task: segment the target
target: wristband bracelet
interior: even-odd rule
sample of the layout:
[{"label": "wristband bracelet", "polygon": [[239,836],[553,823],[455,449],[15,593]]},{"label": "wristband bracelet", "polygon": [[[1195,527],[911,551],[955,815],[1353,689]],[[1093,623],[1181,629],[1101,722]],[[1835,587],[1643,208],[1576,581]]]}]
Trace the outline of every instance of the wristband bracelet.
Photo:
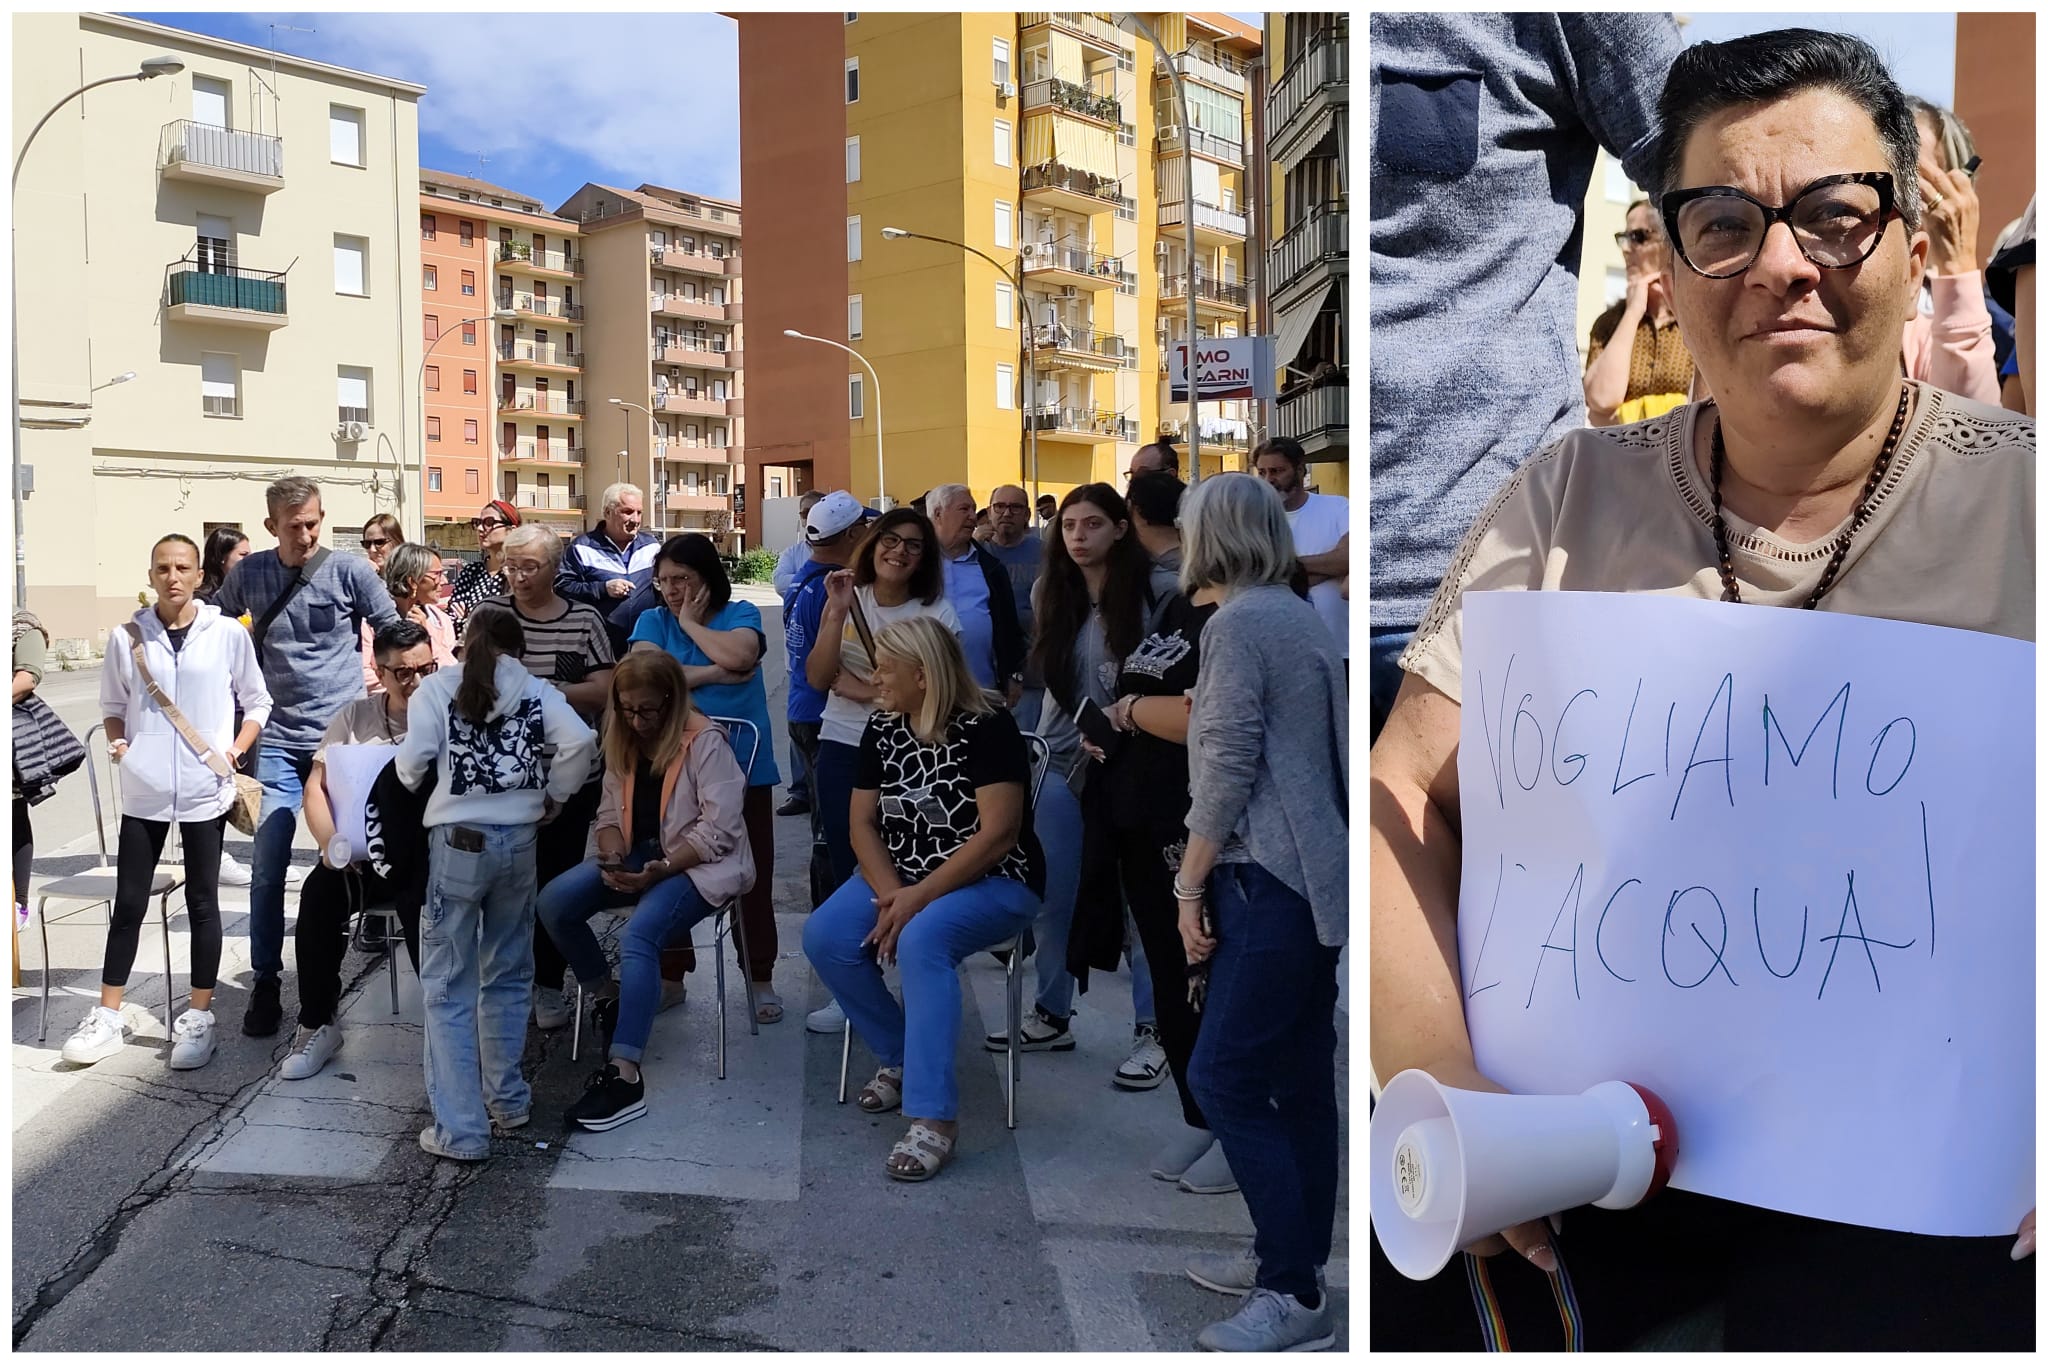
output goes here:
[{"label": "wristband bracelet", "polygon": [[1201,901],[1206,893],[1200,889],[1193,889],[1183,886],[1176,877],[1172,884],[1172,891],[1177,901]]}]

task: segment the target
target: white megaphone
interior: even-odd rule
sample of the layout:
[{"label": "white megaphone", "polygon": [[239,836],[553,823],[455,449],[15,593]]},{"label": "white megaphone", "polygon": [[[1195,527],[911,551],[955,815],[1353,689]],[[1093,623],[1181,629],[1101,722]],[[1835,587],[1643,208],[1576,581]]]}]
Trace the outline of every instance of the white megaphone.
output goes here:
[{"label": "white megaphone", "polygon": [[1620,1081],[1603,1082],[1577,1096],[1531,1096],[1477,1092],[1444,1086],[1419,1069],[1400,1072],[1385,1088],[1370,1121],[1370,1218],[1389,1262],[1412,1280],[1436,1276],[1459,1249],[1520,1223],[1591,1203],[1610,1210],[1632,1207],[1665,1187],[1678,1153],[1677,1129],[1666,1105],[1650,1090]]}]

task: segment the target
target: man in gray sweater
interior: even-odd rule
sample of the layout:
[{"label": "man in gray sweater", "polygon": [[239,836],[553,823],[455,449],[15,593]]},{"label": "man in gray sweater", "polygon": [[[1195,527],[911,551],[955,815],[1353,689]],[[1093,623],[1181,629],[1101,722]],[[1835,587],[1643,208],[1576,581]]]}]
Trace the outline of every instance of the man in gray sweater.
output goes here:
[{"label": "man in gray sweater", "polygon": [[259,662],[275,705],[255,756],[254,777],[265,788],[255,838],[251,893],[250,935],[254,986],[242,1025],[245,1035],[272,1036],[280,1025],[285,879],[305,781],[326,726],[344,704],[363,694],[360,630],[365,619],[378,629],[399,620],[395,605],[373,566],[364,558],[334,555],[318,544],[324,516],[319,487],[309,479],[288,476],[267,488],[265,529],[278,538],[278,549],[248,554],[230,572],[214,601],[230,617],[249,614]]}]

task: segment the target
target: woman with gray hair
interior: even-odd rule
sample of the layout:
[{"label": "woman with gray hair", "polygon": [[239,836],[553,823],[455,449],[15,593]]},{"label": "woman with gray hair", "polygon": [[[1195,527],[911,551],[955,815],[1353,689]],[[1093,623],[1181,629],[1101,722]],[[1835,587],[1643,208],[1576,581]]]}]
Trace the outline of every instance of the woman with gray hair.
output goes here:
[{"label": "woman with gray hair", "polygon": [[[458,634],[455,622],[442,605],[446,584],[442,558],[434,547],[406,541],[386,552],[382,575],[401,618],[415,622],[427,632],[437,665],[455,667]],[[385,690],[376,666],[373,626],[366,620],[361,627],[362,668],[368,696],[378,696]]]},{"label": "woman with gray hair", "polygon": [[1346,939],[1348,896],[1348,721],[1344,662],[1318,612],[1289,588],[1297,557],[1285,507],[1275,490],[1253,475],[1227,473],[1200,481],[1182,503],[1183,590],[1198,604],[1217,604],[1201,636],[1201,673],[1189,696],[1186,734],[1190,784],[1186,847],[1173,887],[1187,960],[1206,973],[1204,1016],[1189,1067],[1189,1084],[1225,1154],[1256,1227],[1255,1246],[1238,1255],[1206,1254],[1190,1262],[1189,1276],[1206,1287],[1247,1297],[1237,1314],[1202,1331],[1198,1343],[1210,1350],[1307,1350],[1332,1345],[1335,1330],[1321,1271],[1330,1254],[1338,1185],[1338,1118],[1334,1061],[1338,958]]},{"label": "woman with gray hair", "polygon": [[1952,111],[1914,96],[1906,96],[1918,136],[1917,179],[1929,243],[1925,279],[1914,310],[1906,321],[1903,344],[1907,375],[1980,402],[1998,405],[2000,393],[1992,319],[1985,300],[1984,274],[1977,254],[1980,202],[1973,184],[1980,159],[1967,127]]}]

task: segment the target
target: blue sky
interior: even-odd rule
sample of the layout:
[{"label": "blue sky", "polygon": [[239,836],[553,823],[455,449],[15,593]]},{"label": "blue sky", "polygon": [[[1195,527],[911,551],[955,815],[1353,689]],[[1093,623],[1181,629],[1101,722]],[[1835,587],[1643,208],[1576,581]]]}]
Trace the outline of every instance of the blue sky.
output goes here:
[{"label": "blue sky", "polygon": [[[512,13],[137,13],[137,18],[270,49],[274,22],[277,51],[407,80],[429,88],[421,106],[421,162],[430,168],[473,175],[531,194],[553,209],[589,180],[631,186],[649,182],[720,197],[739,196],[737,26],[716,13],[561,14],[529,11]],[[1259,13],[1232,13],[1256,25]]]},{"label": "blue sky", "polygon": [[1729,13],[1688,13],[1690,20],[1682,32],[1688,42],[1725,40],[1735,36],[1781,28],[1802,27],[1851,33],[1871,43],[1886,61],[1904,91],[1947,107],[1954,102],[1955,14]]}]

